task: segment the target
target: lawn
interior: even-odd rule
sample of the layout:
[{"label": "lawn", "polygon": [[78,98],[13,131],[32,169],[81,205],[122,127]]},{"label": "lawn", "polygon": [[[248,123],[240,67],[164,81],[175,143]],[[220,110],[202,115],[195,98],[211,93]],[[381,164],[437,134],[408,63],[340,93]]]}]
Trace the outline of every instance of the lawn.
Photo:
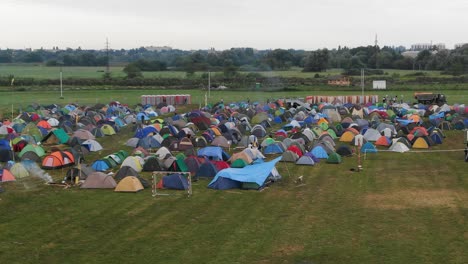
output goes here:
[{"label": "lawn", "polygon": [[[32,64],[16,65],[0,64],[0,76],[6,76],[13,75],[18,78],[54,79],[60,79],[60,67],[53,66],[49,67],[41,64]],[[259,71],[258,73],[265,77],[303,78],[313,78],[316,73],[322,76],[331,76],[341,74],[342,70],[340,69],[329,69],[324,72],[302,72],[301,68],[294,67],[288,70],[280,71]],[[62,67],[63,78],[102,78],[106,67],[84,67],[72,66],[70,67]],[[182,71],[163,71],[161,72],[143,72],[144,77],[151,78],[187,78],[186,72]],[[401,77],[415,73],[415,71],[409,70],[404,70],[384,69],[385,74],[391,76],[395,74],[399,75]],[[123,66],[111,66],[110,69],[112,77],[124,77]],[[425,73],[426,76],[435,77],[445,76],[440,74],[440,71],[420,71]],[[204,72],[196,72],[194,76],[201,76]],[[212,74],[222,74],[222,72],[215,72]]]},{"label": "lawn", "polygon": [[[463,151],[439,153],[408,153],[402,154],[382,152],[365,156],[362,172],[350,172],[357,164],[356,157],[345,158],[344,164],[333,165],[322,162],[313,167],[305,167],[280,162],[277,167],[283,176],[283,180],[260,192],[243,190],[217,191],[206,188],[208,181],[204,180],[194,183],[194,195],[188,199],[183,192],[166,191],[170,196],[151,197],[151,189],[134,194],[116,193],[106,190],[81,190],[77,188],[65,189],[45,185],[38,180],[29,179],[1,185],[7,191],[0,196],[0,256],[3,263],[113,263],[120,262],[143,263],[442,263],[466,263],[468,259],[467,246],[468,183]],[[127,130],[116,136],[105,138],[102,142],[106,149],[101,156],[121,148],[131,133]],[[462,148],[462,131],[451,131],[443,145],[432,150],[457,149]],[[54,179],[61,179],[66,170],[53,171]],[[303,175],[304,183],[296,183],[297,177]],[[143,177],[149,178],[149,174],[144,172]]]},{"label": "lawn", "polygon": [[[136,89],[114,90],[103,88],[95,88],[91,90],[82,90],[66,88],[63,92],[64,99],[59,99],[61,91],[57,88],[49,88],[45,91],[8,91],[0,92],[0,113],[11,115],[12,107],[15,114],[19,113],[32,103],[44,104],[50,104],[54,103],[63,105],[68,103],[89,104],[103,103],[106,104],[112,101],[116,100],[130,105],[134,105],[141,102],[141,95],[152,94],[191,94],[192,98],[192,103],[196,106],[204,106],[206,90],[175,90],[148,89],[142,90]],[[290,91],[267,92],[259,90],[253,91],[227,91],[212,90],[208,99],[208,103],[212,103],[219,102],[222,98],[226,101],[238,101],[250,99],[252,102],[257,101],[265,101],[265,98],[304,98],[308,95],[360,95],[362,91],[334,91],[330,90],[324,91],[312,90],[302,89],[304,90]],[[433,90],[433,92],[441,92],[447,95],[447,99],[450,104],[459,103],[463,103],[468,104],[468,90]],[[408,102],[414,102],[413,97],[414,91],[375,91],[366,89],[364,95],[379,95],[380,98],[387,95],[391,97],[396,95]]]},{"label": "lawn", "polygon": [[[312,167],[297,166],[291,163],[280,163],[276,166],[284,179],[260,192],[241,190],[217,191],[205,188],[209,181],[203,180],[194,183],[193,197],[186,197],[183,192],[163,191],[172,195],[153,198],[149,189],[135,194],[114,192],[107,190],[82,190],[75,187],[68,189],[46,185],[39,180],[31,178],[1,185],[6,191],[0,194],[0,259],[5,263],[253,263],[468,263],[468,195],[467,164],[463,160],[463,131],[446,131],[447,137],[442,145],[431,148],[431,152],[392,153],[383,151],[363,157],[363,172],[352,172],[357,165],[357,156],[344,158],[344,163],[337,165],[321,162]],[[115,100],[131,104],[139,102],[139,95],[148,91],[72,91],[65,93],[64,102],[94,103]],[[120,149],[131,150],[123,144],[134,134],[128,126],[117,135],[99,139],[105,150],[86,157],[88,163]],[[298,93],[239,93],[212,91],[212,100],[264,99],[265,97],[302,96]],[[25,105],[31,102],[49,103],[60,102],[56,93],[18,93],[14,95]],[[50,171],[56,181],[62,179],[67,169]],[[197,98],[205,94],[202,90],[192,93]],[[0,96],[2,106],[10,101]],[[142,173],[143,178],[150,178],[150,173]],[[303,183],[297,182],[299,176],[303,176]],[[459,151],[434,152],[455,149]]]}]

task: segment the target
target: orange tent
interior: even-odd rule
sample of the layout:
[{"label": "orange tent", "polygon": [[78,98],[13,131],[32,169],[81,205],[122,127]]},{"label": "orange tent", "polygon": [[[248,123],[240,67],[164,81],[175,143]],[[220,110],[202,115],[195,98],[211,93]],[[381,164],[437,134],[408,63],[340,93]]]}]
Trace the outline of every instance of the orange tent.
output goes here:
[{"label": "orange tent", "polygon": [[66,151],[56,151],[45,157],[42,163],[42,168],[47,169],[54,169],[61,168],[67,166],[72,166],[74,163],[74,157],[70,152]]},{"label": "orange tent", "polygon": [[11,173],[11,172],[5,169],[3,169],[0,176],[1,182],[14,181],[16,181],[15,177]]},{"label": "orange tent", "polygon": [[52,128],[50,124],[46,121],[45,120],[41,120],[41,121],[37,123],[38,124],[36,125],[44,128],[48,130]]}]

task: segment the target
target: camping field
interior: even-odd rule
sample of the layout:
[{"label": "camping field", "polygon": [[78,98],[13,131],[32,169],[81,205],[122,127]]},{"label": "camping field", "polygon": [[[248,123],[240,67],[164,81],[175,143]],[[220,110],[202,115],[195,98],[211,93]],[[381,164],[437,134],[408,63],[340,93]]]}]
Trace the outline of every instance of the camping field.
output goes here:
[{"label": "camping field", "polygon": [[[153,197],[150,189],[135,193],[116,193],[111,190],[83,190],[76,187],[65,189],[59,186],[50,186],[38,179],[31,178],[0,184],[6,192],[0,193],[0,259],[2,263],[426,263],[468,263],[468,163],[463,162],[464,131],[446,131],[445,142],[426,151],[414,151],[401,154],[383,151],[362,156],[363,171],[355,172],[358,156],[346,157],[342,164],[328,164],[323,161],[312,167],[279,162],[277,167],[283,179],[260,191],[234,189],[226,191],[207,189],[208,180],[193,182],[193,194],[190,198],[182,191],[160,191],[170,195]],[[68,91],[63,99],[58,99],[58,92],[16,92],[12,95],[23,108],[33,102],[43,104],[77,102],[81,104],[106,103],[115,99],[131,105],[138,103],[140,94],[171,93],[167,91]],[[124,144],[133,134],[130,127],[126,127],[119,134],[98,139],[105,150],[86,156],[86,164],[121,149],[132,151]],[[286,96],[301,97],[308,94],[304,92],[290,93],[242,93],[213,91],[210,102],[247,99],[261,100]],[[467,103],[457,95],[468,99],[466,92],[448,91],[450,103]],[[178,93],[193,93],[193,107],[197,107],[204,95],[204,91],[178,91]],[[0,97],[0,104],[6,116],[10,107],[9,93]],[[60,182],[67,169],[49,171],[56,182]],[[143,178],[150,179],[150,173],[142,173]]]}]

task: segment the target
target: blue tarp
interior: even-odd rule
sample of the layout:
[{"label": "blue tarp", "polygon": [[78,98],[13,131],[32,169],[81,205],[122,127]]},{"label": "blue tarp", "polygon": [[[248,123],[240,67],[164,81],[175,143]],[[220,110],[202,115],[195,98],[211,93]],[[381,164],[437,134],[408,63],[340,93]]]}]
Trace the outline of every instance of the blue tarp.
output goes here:
[{"label": "blue tarp", "polygon": [[229,179],[233,181],[240,182],[246,182],[255,183],[262,186],[268,177],[275,166],[277,162],[281,161],[281,156],[271,161],[249,165],[243,168],[229,168],[222,170],[217,173],[215,177],[208,186],[209,188],[218,189],[229,189],[228,186],[220,186],[219,181],[224,181],[229,183],[231,181],[225,181],[225,179]]}]

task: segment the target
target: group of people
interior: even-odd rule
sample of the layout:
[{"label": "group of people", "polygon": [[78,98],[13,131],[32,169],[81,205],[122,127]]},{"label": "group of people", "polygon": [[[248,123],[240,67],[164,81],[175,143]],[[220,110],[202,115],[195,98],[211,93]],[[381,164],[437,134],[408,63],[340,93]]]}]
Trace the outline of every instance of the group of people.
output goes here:
[{"label": "group of people", "polygon": [[385,95],[382,100],[384,107],[390,106],[396,103],[403,103],[403,96],[401,96],[399,100],[398,95],[391,97],[387,95]]}]

